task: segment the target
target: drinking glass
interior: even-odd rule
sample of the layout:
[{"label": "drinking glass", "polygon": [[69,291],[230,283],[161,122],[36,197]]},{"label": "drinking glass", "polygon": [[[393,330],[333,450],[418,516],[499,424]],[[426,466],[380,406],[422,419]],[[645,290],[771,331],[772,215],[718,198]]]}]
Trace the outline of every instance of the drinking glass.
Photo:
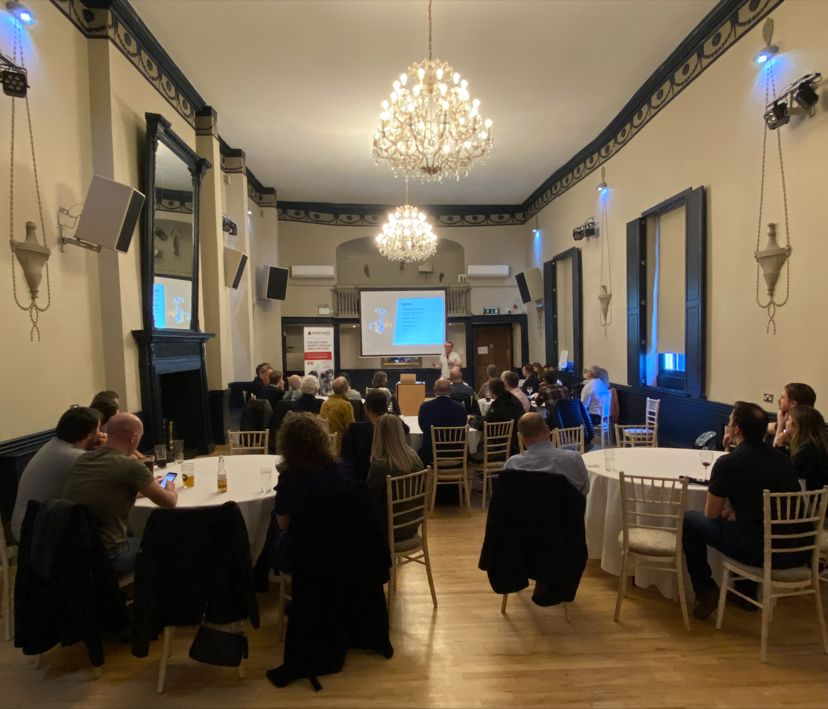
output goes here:
[{"label": "drinking glass", "polygon": [[162,469],[166,468],[167,458],[167,451],[166,444],[158,444],[154,446],[155,462],[157,468]]},{"label": "drinking glass", "polygon": [[176,464],[181,464],[184,460],[184,441],[181,439],[176,439],[172,441],[173,460],[175,460]]},{"label": "drinking glass", "polygon": [[700,457],[701,463],[704,468],[704,476],[706,480],[708,476],[708,469],[712,463],[714,458],[713,450],[702,449],[700,452]]},{"label": "drinking glass", "polygon": [[273,486],[272,483],[271,467],[261,467],[260,470],[260,491],[263,493],[267,493],[271,491]]},{"label": "drinking glass", "polygon": [[190,488],[194,487],[195,481],[194,471],[195,465],[192,461],[181,463],[181,471],[183,483],[185,488]]},{"label": "drinking glass", "polygon": [[603,450],[604,458],[604,466],[606,471],[612,473],[615,469],[615,449],[608,448]]},{"label": "drinking glass", "polygon": [[153,473],[155,465],[155,456],[149,455],[151,456],[145,456],[142,461],[148,469],[151,475]]}]

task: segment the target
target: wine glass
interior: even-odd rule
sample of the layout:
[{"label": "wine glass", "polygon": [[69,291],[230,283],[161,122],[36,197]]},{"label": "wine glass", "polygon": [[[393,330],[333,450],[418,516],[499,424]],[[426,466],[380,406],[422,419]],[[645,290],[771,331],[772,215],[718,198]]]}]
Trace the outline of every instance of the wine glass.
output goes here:
[{"label": "wine glass", "polygon": [[712,465],[714,457],[714,453],[712,450],[702,449],[700,452],[700,459],[701,463],[704,468],[704,476],[706,480],[708,477],[708,468]]}]

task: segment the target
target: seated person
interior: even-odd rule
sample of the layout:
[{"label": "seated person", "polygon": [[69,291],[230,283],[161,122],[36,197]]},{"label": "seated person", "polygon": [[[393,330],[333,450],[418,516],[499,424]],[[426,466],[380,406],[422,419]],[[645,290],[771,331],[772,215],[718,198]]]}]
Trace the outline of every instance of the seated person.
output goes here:
[{"label": "seated person", "polygon": [[275,411],[278,404],[285,396],[285,392],[283,386],[283,376],[281,372],[275,369],[271,369],[268,376],[269,380],[268,384],[261,391],[257,398],[264,399],[270,403],[273,410]]},{"label": "seated person", "polygon": [[518,421],[525,412],[521,404],[514,394],[509,392],[503,379],[490,380],[490,391],[493,401],[485,416],[481,419],[480,417],[471,417],[469,426],[478,430],[484,430],[484,423],[506,422],[510,420],[514,421],[511,450],[517,450],[517,443]]},{"label": "seated person", "polygon": [[138,492],[161,507],[174,508],[178,502],[173,483],[168,483],[167,489],[161,487],[144,464],[133,457],[143,433],[143,425],[138,417],[128,413],[119,413],[110,420],[108,438],[105,445],[80,457],[70,471],[63,486],[61,497],[86,506],[99,521],[102,540],[115,570],[119,572],[128,572],[134,569],[136,556],[140,545],[140,539],[127,536],[128,519]]},{"label": "seated person", "polygon": [[419,454],[422,461],[427,465],[431,464],[433,457],[431,431],[432,426],[445,427],[452,427],[465,426],[467,422],[467,415],[464,406],[450,399],[451,383],[446,379],[440,378],[435,383],[433,390],[434,398],[426,401],[421,404],[418,414],[418,420],[422,434],[422,442]]},{"label": "seated person", "polygon": [[506,391],[516,398],[521,405],[524,412],[529,412],[531,405],[528,396],[518,385],[519,381],[517,374],[510,370],[502,372],[501,379],[505,385]]},{"label": "seated person", "polygon": [[349,387],[346,393],[346,397],[350,400],[358,401],[362,401],[362,397],[359,391],[351,387],[351,380],[350,375],[346,372],[342,372],[338,375],[344,378],[348,383]]},{"label": "seated person", "polygon": [[458,367],[452,367],[450,370],[450,379],[452,389],[451,398],[463,404],[468,414],[480,414],[479,406],[477,403],[477,397],[472,387],[463,381],[462,374],[462,370]]},{"label": "seated person", "polygon": [[819,411],[808,405],[800,404],[789,409],[784,432],[790,444],[791,461],[798,477],[805,481],[806,490],[818,490],[828,484],[828,438],[823,417]]},{"label": "seated person", "polygon": [[[765,412],[757,404],[737,402],[730,416],[727,428],[730,439],[737,445],[734,451],[717,459],[712,468],[704,512],[690,510],[685,513],[683,531],[683,548],[689,573],[696,597],[694,617],[701,620],[710,616],[717,607],[719,591],[707,560],[707,546],[712,547],[740,562],[761,567],[763,563],[763,490],[774,492],[797,492],[801,489],[790,459],[782,452],[764,443],[767,428]],[[800,563],[793,554],[785,554],[781,563],[796,565]]]},{"label": "seated person", "polygon": [[559,381],[555,370],[546,370],[543,376],[543,380],[540,386],[535,402],[538,407],[545,406],[547,421],[553,419],[557,402],[562,399],[568,398],[568,393],[566,389]]},{"label": "seated person", "polygon": [[524,378],[524,382],[521,389],[527,397],[538,390],[540,385],[538,375],[535,371],[534,365],[526,363],[522,368],[522,373]]},{"label": "seated person", "polygon": [[309,498],[322,489],[334,489],[344,481],[331,452],[328,436],[317,419],[308,413],[295,413],[285,419],[280,429],[278,447],[283,460],[277,466],[279,474],[275,500],[274,512],[280,533],[274,541],[276,570],[290,572],[292,565],[289,530],[292,515],[308,504]]},{"label": "seated person", "polygon": [[581,400],[592,422],[593,426],[600,427],[605,401],[609,401],[611,395],[604,379],[605,371],[597,365],[592,365],[589,369],[585,370],[586,382],[581,392]]},{"label": "seated person", "polygon": [[773,446],[778,447],[788,447],[790,443],[790,437],[786,429],[786,423],[789,412],[799,405],[815,406],[816,394],[811,386],[801,383],[790,383],[785,385],[784,389],[778,400],[777,423],[768,425],[768,434],[773,436]]},{"label": "seated person", "polygon": [[352,479],[359,481],[366,481],[370,465],[371,450],[374,432],[374,427],[378,418],[387,413],[387,396],[381,391],[375,390],[368,393],[365,398],[365,421],[351,423],[343,435],[341,451],[341,460],[350,467]]},{"label": "seated person", "polygon": [[287,383],[288,387],[285,393],[284,400],[289,401],[294,401],[301,396],[301,386],[302,378],[298,375],[290,375],[287,379]]},{"label": "seated person", "polygon": [[249,393],[259,398],[262,391],[269,383],[269,373],[273,368],[269,363],[264,362],[256,366],[256,376],[254,379],[246,388]]},{"label": "seated person", "polygon": [[391,404],[392,394],[388,386],[388,380],[387,373],[381,370],[375,372],[372,379],[371,390],[378,390],[386,394],[388,402],[388,410],[391,411]]},{"label": "seated person", "polygon": [[[386,477],[393,477],[405,475],[422,470],[425,466],[415,451],[407,445],[401,419],[391,414],[386,414],[378,418],[374,426],[369,470],[367,480],[368,487],[372,490],[372,494],[383,531],[387,536],[387,492]],[[396,528],[394,535],[395,542],[402,542],[417,535],[418,525]],[[416,506],[416,504],[407,503],[406,509]]]},{"label": "seated person", "polygon": [[492,364],[488,364],[486,371],[486,381],[481,386],[478,392],[478,398],[487,399],[491,397],[489,390],[489,382],[490,380],[499,376],[499,371],[496,365]]},{"label": "seated person", "polygon": [[295,411],[319,414],[322,404],[322,399],[316,397],[319,389],[319,383],[317,377],[313,375],[307,375],[301,379],[300,396],[293,401]]},{"label": "seated person", "polygon": [[26,465],[18,483],[16,498],[11,520],[11,530],[15,538],[19,540],[21,528],[29,500],[44,502],[60,498],[63,486],[70,470],[84,452],[94,449],[99,443],[99,411],[91,407],[74,406],[66,411],[61,417],[56,427],[56,435],[42,446]]},{"label": "seated person", "polygon": [[556,448],[550,440],[550,431],[542,416],[538,413],[531,412],[522,415],[518,423],[518,430],[523,439],[526,451],[508,458],[504,466],[504,470],[509,469],[550,473],[564,476],[578,492],[586,497],[590,486],[587,469],[580,454],[574,451]]},{"label": "seated person", "polygon": [[349,386],[347,380],[343,377],[338,377],[333,382],[333,393],[322,403],[319,414],[328,420],[330,433],[344,434],[350,424],[355,422],[354,408],[346,396]]},{"label": "seated person", "polygon": [[119,396],[116,391],[108,390],[104,390],[95,395],[89,407],[99,412],[100,416],[100,428],[102,435],[100,440],[105,441],[106,427],[107,423],[115,414],[119,413]]}]

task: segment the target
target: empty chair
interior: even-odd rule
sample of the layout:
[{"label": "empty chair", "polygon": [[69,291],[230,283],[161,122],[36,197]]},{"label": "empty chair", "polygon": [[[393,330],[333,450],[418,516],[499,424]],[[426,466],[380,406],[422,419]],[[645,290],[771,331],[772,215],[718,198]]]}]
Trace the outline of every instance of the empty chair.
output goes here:
[{"label": "empty chair", "polygon": [[[821,634],[824,651],[828,655],[828,643],[819,583],[819,553],[823,524],[828,504],[828,487],[821,490],[799,493],[771,493],[767,490],[763,490],[763,516],[764,557],[762,567],[753,567],[723,556],[723,572],[715,628],[721,629],[724,616],[726,594],[730,592],[761,609],[760,657],[762,662],[767,662],[767,638],[775,600],[790,596],[813,595],[816,614]],[[761,584],[761,600],[755,600],[737,590],[730,582],[745,579]],[[802,565],[790,566],[801,559]],[[773,568],[774,554],[778,568]]]},{"label": "empty chair", "polygon": [[269,430],[263,430],[259,431],[227,431],[229,445],[231,454],[264,454],[268,453],[268,448]]},{"label": "empty chair", "polygon": [[5,641],[11,641],[13,634],[13,614],[14,590],[11,582],[16,570],[18,546],[7,545],[2,525],[0,523],[0,612],[4,617]]},{"label": "empty chair", "polygon": [[647,397],[646,401],[645,420],[644,424],[622,425],[616,425],[616,442],[619,447],[635,447],[639,446],[652,447],[658,447],[658,419],[660,400]]},{"label": "empty chair", "polygon": [[689,631],[689,620],[684,586],[682,540],[684,515],[687,495],[688,479],[683,477],[679,479],[625,475],[619,472],[622,519],[622,531],[619,537],[622,553],[622,566],[614,617],[615,622],[619,620],[622,601],[626,593],[629,573],[635,570],[635,565],[665,571],[676,576],[679,599],[685,629]]},{"label": "empty chair", "polygon": [[434,508],[437,488],[440,485],[457,485],[460,501],[470,508],[470,500],[468,479],[467,448],[468,426],[458,426],[456,427],[431,427],[433,463],[432,494],[430,500],[431,512]]},{"label": "empty chair", "polygon": [[505,461],[509,458],[513,433],[514,421],[510,420],[505,422],[484,423],[483,436],[483,462],[481,466],[476,466],[476,470],[482,474],[482,491],[481,508],[485,510],[488,491],[491,478],[499,474],[503,468]]},{"label": "empty chair", "polygon": [[551,440],[556,447],[571,450],[583,454],[584,452],[584,430],[582,426],[554,429],[551,432]]},{"label": "empty chair", "polygon": [[392,561],[388,589],[388,600],[389,618],[392,613],[398,567],[411,563],[418,563],[425,566],[428,581],[434,607],[438,606],[428,548],[428,529],[427,516],[428,500],[431,487],[431,470],[427,468],[407,475],[386,477],[386,491],[388,540]]}]

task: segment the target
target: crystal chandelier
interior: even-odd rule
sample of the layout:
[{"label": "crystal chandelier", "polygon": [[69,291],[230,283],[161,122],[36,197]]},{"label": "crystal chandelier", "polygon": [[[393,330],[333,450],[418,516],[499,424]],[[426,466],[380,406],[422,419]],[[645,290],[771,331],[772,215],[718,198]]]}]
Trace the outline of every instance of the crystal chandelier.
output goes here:
[{"label": "crystal chandelier", "polygon": [[467,82],[447,62],[432,58],[432,23],[431,0],[429,0],[428,13],[429,38],[428,43],[428,59],[410,64],[407,71],[394,82],[390,100],[383,101],[379,127],[374,136],[373,151],[376,162],[388,160],[396,177],[400,175],[424,181],[439,182],[448,177],[459,179],[466,176],[474,161],[485,157],[492,148],[492,120],[479,115],[479,99],[471,99]]},{"label": "crystal chandelier", "polygon": [[392,261],[408,263],[422,261],[434,255],[437,249],[437,236],[433,233],[431,224],[427,220],[427,216],[415,206],[408,204],[407,183],[406,184],[406,203],[396,208],[393,213],[389,213],[388,219],[382,228],[382,232],[376,237],[377,247],[381,254]]}]

